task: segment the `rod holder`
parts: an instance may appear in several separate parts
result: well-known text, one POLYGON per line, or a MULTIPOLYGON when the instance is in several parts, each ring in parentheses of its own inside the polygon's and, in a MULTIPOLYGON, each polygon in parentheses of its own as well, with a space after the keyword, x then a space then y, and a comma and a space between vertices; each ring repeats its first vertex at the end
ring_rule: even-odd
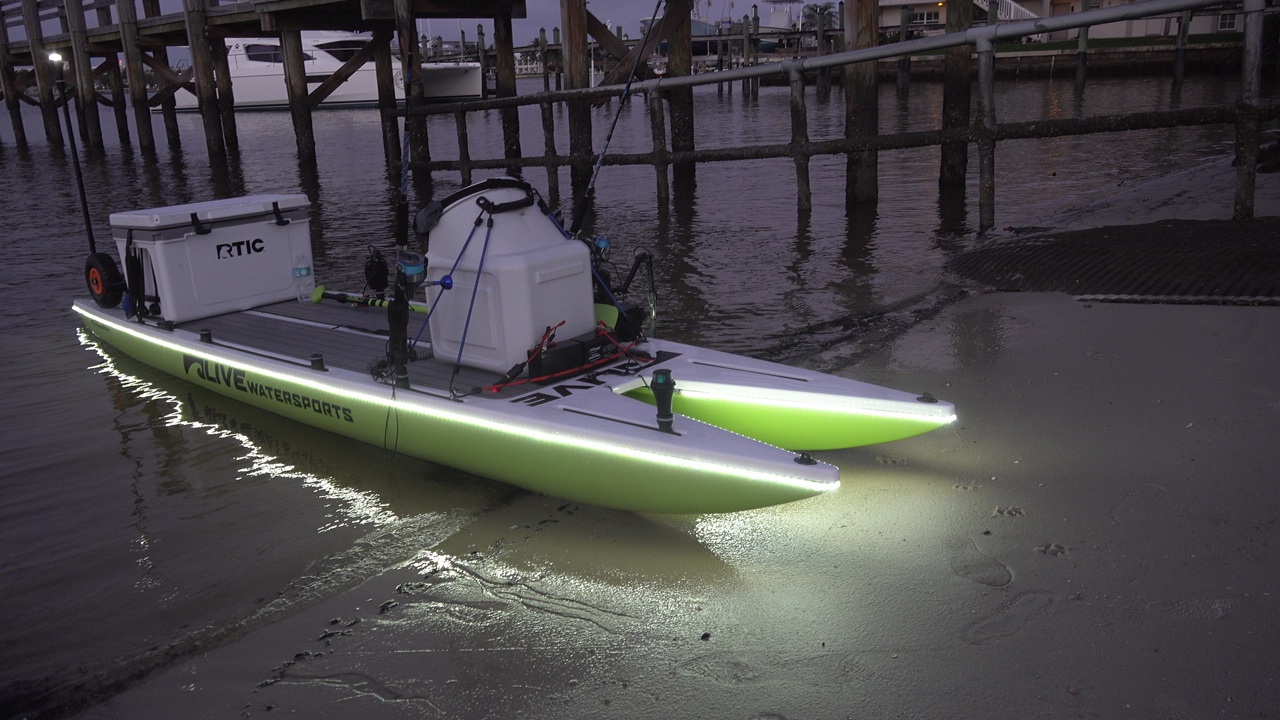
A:
POLYGON ((673 424, 674 418, 672 408, 672 402, 675 389, 675 382, 669 369, 659 369, 654 372, 650 386, 656 401, 658 429, 663 432, 674 433, 673 424))

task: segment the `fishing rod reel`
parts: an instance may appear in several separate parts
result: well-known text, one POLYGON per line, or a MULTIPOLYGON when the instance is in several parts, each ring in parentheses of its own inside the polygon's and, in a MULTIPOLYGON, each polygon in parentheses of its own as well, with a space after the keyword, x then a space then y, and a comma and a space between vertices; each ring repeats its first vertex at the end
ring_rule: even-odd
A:
POLYGON ((583 240, 591 250, 594 303, 615 307, 619 311, 615 327, 616 333, 622 341, 638 339, 645 335, 646 319, 649 333, 653 333, 656 316, 656 287, 654 275, 652 254, 646 250, 641 250, 635 254, 624 281, 618 286, 614 286, 608 255, 613 243, 604 237, 598 237, 589 241, 583 240), (620 300, 627 295, 634 281, 642 268, 646 270, 648 282, 647 308, 620 300))

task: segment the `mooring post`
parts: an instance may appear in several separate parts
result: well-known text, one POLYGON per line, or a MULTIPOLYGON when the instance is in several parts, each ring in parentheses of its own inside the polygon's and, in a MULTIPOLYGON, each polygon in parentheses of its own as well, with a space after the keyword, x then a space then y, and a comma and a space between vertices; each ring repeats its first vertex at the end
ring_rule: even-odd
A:
POLYGON ((27 142, 24 125, 22 121, 20 102, 16 85, 16 74, 9 49, 9 39, 7 27, 2 10, 0 10, 0 88, 3 92, 13 128, 15 141, 20 146, 26 146, 27 142))
MULTIPOLYGON (((668 77, 684 77, 693 75, 691 13, 693 0, 672 0, 667 3, 666 12, 679 18, 668 39, 668 77)), ((693 90, 690 86, 670 90, 666 98, 670 121, 671 147, 674 152, 694 151, 696 147, 694 134, 695 122, 693 90)), ((674 162, 672 166, 673 177, 679 181, 681 187, 691 186, 696 176, 696 162, 674 162)))
POLYGON ((152 128, 146 83, 132 81, 133 78, 142 78, 144 74, 139 41, 136 6, 129 0, 125 0, 117 3, 122 47, 125 58, 125 69, 131 81, 129 85, 130 104, 132 108, 140 149, 144 157, 154 157, 156 152, 154 132, 152 128))
MULTIPOLYGON (((562 54, 565 67, 565 82, 567 89, 582 89, 590 86, 587 34, 587 17, 586 0, 561 0, 563 30, 562 39, 562 54)), ((569 153, 574 161, 571 167, 571 190, 576 202, 587 200, 581 197, 587 187, 591 170, 592 142, 592 129, 589 103, 581 100, 567 102, 569 130, 569 153)))
POLYGON ((994 226, 995 202, 995 138, 996 120, 994 102, 994 46, 990 37, 984 36, 977 39, 975 46, 978 57, 978 108, 980 123, 978 136, 979 168, 979 231, 984 232, 994 226))
MULTIPOLYGON (((865 61, 844 66, 843 85, 845 96, 845 124, 844 133, 846 138, 869 138, 878 135, 878 101, 877 62, 865 61)), ((878 197, 878 155, 875 150, 849 151, 846 162, 846 204, 852 203, 875 202, 878 197)), ((876 47, 878 31, 877 3, 864 0, 846 5, 844 24, 845 48, 849 50, 876 47)))
POLYGON ((555 133, 553 107, 551 101, 544 101, 539 104, 544 141, 544 154, 549 196, 548 201, 553 206, 558 205, 560 199, 558 168, 556 161, 555 133))
MULTIPOLYGON (((828 55, 827 40, 828 36, 827 32, 828 14, 819 12, 817 17, 816 40, 816 51, 818 56, 828 55)), ((831 85, 829 68, 822 68, 818 69, 815 83, 816 97, 824 102, 829 95, 831 85)))
POLYGON ((208 152, 211 158, 221 159, 226 157, 226 149, 222 133, 222 128, 214 75, 212 58, 207 33, 207 15, 204 0, 183 0, 186 20, 186 29, 200 111, 202 118, 208 152))
POLYGON ((560 39, 561 35, 558 26, 553 29, 553 43, 559 50, 559 56, 555 64, 555 91, 563 90, 563 86, 565 62, 564 47, 560 39))
MULTIPOLYGON (((181 141, 176 110, 176 100, 170 95, 165 97, 159 103, 167 140, 171 152, 177 152, 180 148, 181 141)), ((154 62, 167 68, 171 67, 166 46, 162 45, 154 48, 151 54, 154 62)), ((159 4, 159 0, 142 0, 143 10, 146 18, 155 18, 161 15, 159 4)))
POLYGON ((1078 90, 1083 88, 1087 80, 1088 50, 1088 44, 1089 26, 1079 27, 1077 38, 1077 56, 1075 81, 1078 90))
MULTIPOLYGON (((481 80, 481 99, 489 99, 488 71, 488 54, 486 50, 484 29, 482 24, 477 24, 477 59, 480 64, 481 80)), ((499 18, 495 17, 495 47, 498 41, 497 37, 499 32, 496 27, 499 18)))
POLYGON ((1260 140, 1260 121, 1261 67, 1263 16, 1266 0, 1244 0, 1244 45, 1242 61, 1242 87, 1236 131, 1235 161, 1237 172, 1233 218, 1239 220, 1254 218, 1257 163, 1260 140))
MULTIPOLYGON (((494 48, 496 56, 496 73, 495 92, 497 97, 502 98, 515 97, 517 93, 514 42, 512 27, 512 18, 509 10, 494 17, 494 48)), ((504 107, 500 111, 504 148, 504 157, 508 159, 518 159, 522 157, 520 137, 519 112, 517 107, 504 107)), ((513 164, 508 167, 508 173, 517 176, 521 174, 520 165, 513 164)), ((484 83, 487 87, 487 79, 484 83)))
POLYGON ((100 115, 98 110, 93 68, 87 45, 87 33, 84 6, 81 0, 64 0, 63 4, 71 37, 73 73, 75 80, 79 114, 79 123, 86 150, 90 153, 103 151, 103 142, 100 115))
POLYGON ((793 65, 788 72, 791 94, 790 104, 791 124, 791 152, 795 166, 797 190, 797 206, 799 210, 810 210, 812 206, 812 194, 810 181, 808 145, 809 140, 806 105, 804 95, 804 74, 798 65, 793 65))
POLYGON ((1192 11, 1183 11, 1178 18, 1178 29, 1176 38, 1174 72, 1174 87, 1179 87, 1184 83, 1185 73, 1186 53, 1188 36, 1192 15, 1192 11))
MULTIPOLYGON (((128 128, 127 112, 124 87, 120 66, 117 54, 111 53, 104 60, 100 67, 104 70, 111 93, 111 106, 114 114, 118 137, 122 147, 129 147, 131 140, 128 128)), ((96 12, 99 27, 108 27, 113 24, 110 8, 99 6, 96 12)))
POLYGON ((648 104, 654 160, 654 165, 657 182, 657 200, 659 207, 665 209, 670 203, 670 184, 668 176, 669 163, 663 103, 661 92, 654 91, 649 93, 648 104))
MULTIPOLYGON (((972 48, 967 44, 948 48, 945 52, 944 63, 942 129, 962 128, 970 125, 971 106, 972 64, 972 48)), ((964 142, 942 143, 939 176, 939 186, 965 186, 968 160, 968 144, 964 142)), ((947 7, 946 29, 948 34, 968 31, 972 24, 973 6, 971 2, 953 3, 947 7)))
MULTIPOLYGON (((419 50, 416 35, 416 24, 411 0, 393 0, 392 4, 399 43, 401 68, 404 81, 405 108, 407 112, 422 108, 425 104, 425 99, 419 50)), ((406 115, 405 121, 408 132, 410 161, 425 164, 430 161, 426 119, 425 115, 406 115)), ((414 176, 421 180, 429 179, 429 173, 425 171, 414 176)))
POLYGON ((470 155, 467 122, 467 113, 460 107, 455 113, 456 134, 458 147, 458 163, 462 185, 466 186, 472 184, 471 160, 470 155))
MULTIPOLYGON (((750 35, 750 16, 744 15, 742 19, 742 57, 741 66, 745 67, 749 65, 751 36, 750 35)), ((744 78, 741 85, 744 101, 750 99, 751 78, 744 78)))
POLYGON ((397 106, 395 91, 393 60, 391 50, 393 31, 390 26, 385 25, 374 30, 370 42, 374 44, 375 77, 378 90, 378 99, 385 164, 389 170, 399 166, 401 155, 400 135, 395 113, 397 106))
POLYGON ((234 94, 230 73, 228 51, 225 38, 219 37, 210 38, 211 57, 215 70, 215 85, 219 100, 219 111, 224 139, 228 152, 238 153, 238 131, 235 117, 234 94))
POLYGON ((541 63, 542 69, 543 90, 550 93, 551 87, 550 76, 551 78, 550 60, 548 54, 548 45, 545 28, 540 28, 537 44, 538 48, 538 56, 541 63))
POLYGON ((24 23, 33 64, 33 71, 36 77, 39 102, 46 138, 51 145, 63 146, 64 141, 54 93, 55 72, 61 74, 63 63, 51 61, 44 46, 42 25, 40 21, 37 0, 22 0, 24 23))
POLYGON ((299 29, 286 29, 281 32, 281 48, 283 55, 283 69, 299 159, 305 163, 314 164, 316 160, 315 143, 305 66, 305 62, 299 29))
MULTIPOLYGON (((896 89, 900 96, 909 93, 909 87, 911 67, 911 58, 909 54, 900 57, 897 64, 896 89)), ((909 38, 909 28, 913 15, 912 7, 905 6, 901 8, 900 17, 899 42, 906 42, 909 38)))

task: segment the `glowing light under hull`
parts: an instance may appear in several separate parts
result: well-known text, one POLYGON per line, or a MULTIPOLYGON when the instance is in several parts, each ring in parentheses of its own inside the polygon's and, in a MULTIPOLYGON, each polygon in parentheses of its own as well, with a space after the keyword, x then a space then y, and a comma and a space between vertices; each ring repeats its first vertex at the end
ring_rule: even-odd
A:
POLYGON ((167 331, 125 320, 121 314, 78 301, 74 307, 97 337, 150 366, 222 394, 312 426, 528 489, 580 502, 640 512, 675 513, 731 512, 794 501, 839 488, 839 470, 827 464, 797 464, 794 454, 709 426, 687 422, 680 437, 647 431, 625 433, 592 426, 590 418, 556 409, 518 414, 527 407, 474 399, 461 403, 430 395, 403 393, 356 374, 333 371, 321 374, 299 365, 259 357, 231 348, 200 343, 194 334, 181 330, 167 331), (199 358, 236 371, 237 383, 246 388, 270 383, 271 396, 242 391, 235 383, 210 381, 192 374, 183 356, 199 358), (350 417, 321 414, 311 409, 317 401, 342 407, 350 417), (279 402, 281 394, 308 398, 308 404, 279 402))

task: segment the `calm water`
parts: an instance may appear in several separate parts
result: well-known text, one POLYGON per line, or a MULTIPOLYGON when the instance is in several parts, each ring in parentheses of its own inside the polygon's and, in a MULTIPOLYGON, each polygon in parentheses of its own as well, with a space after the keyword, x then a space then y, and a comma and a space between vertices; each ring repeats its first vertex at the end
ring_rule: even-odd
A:
MULTIPOLYGON (((394 541, 379 542, 377 529, 408 522, 443 533, 517 492, 474 477, 311 431, 195 388, 125 359, 101 355, 68 308, 84 291, 81 273, 86 246, 68 160, 45 146, 38 114, 27 110, 28 149, 16 149, 7 117, 0 121, 0 190, 6 254, 0 274, 0 332, 7 357, 0 384, 9 409, 3 415, 0 522, 0 716, 67 702, 71 683, 100 687, 149 667, 156 652, 235 636, 401 559, 394 541)), ((703 166, 695 190, 658 213, 652 169, 605 167, 597 188, 598 232, 612 238, 620 266, 640 247, 655 252, 659 276, 659 335, 767 357, 794 359, 813 342, 848 341, 850 319, 894 308, 937 287, 940 268, 952 253, 975 242, 976 193, 961 214, 941 211, 936 192, 937 149, 881 153, 880 204, 848 215, 843 204, 841 159, 813 160, 814 209, 796 213, 793 165, 785 160, 703 166)), ((247 193, 304 192, 315 202, 313 241, 318 279, 332 287, 359 290, 365 245, 391 243, 393 190, 382 165, 377 116, 370 111, 330 111, 314 116, 319 158, 315 174, 299 171, 287 113, 242 114, 238 119, 241 153, 228 178, 213 181, 197 116, 182 116, 183 147, 160 149, 161 162, 149 166, 120 148, 110 125, 105 156, 88 160, 85 173, 95 233, 109 247, 108 213, 247 193)), ((1054 208, 1231 152, 1231 132, 1215 127, 1004 143, 998 151, 998 226, 1040 225, 1054 208)), ((1013 120, 1220 103, 1237 97, 1235 79, 1201 76, 1174 98, 1165 79, 1095 80, 1080 99, 1069 82, 1010 81, 999 86, 998 117, 1013 120)), ((783 142, 789 135, 788 94, 784 88, 762 88, 758 101, 698 91, 698 146, 783 142)), ((885 132, 939 126, 941 86, 918 82, 904 101, 888 87, 880 101, 885 132)), ((624 110, 612 151, 641 152, 650 148, 647 119, 639 102, 624 110)), ((837 91, 827 102, 808 97, 812 138, 839 136, 843 100, 837 91)), ((496 113, 471 126, 472 155, 496 155, 501 146, 496 113)), ((444 118, 430 127, 433 157, 452 158, 453 120, 444 118)), ((540 122, 533 111, 522 118, 526 153, 541 150, 540 122)), ((438 196, 458 188, 457 178, 441 173, 434 186, 438 196)), ((598 147, 613 108, 596 110, 598 147)), ((545 191, 545 174, 532 170, 527 178, 545 191)))

